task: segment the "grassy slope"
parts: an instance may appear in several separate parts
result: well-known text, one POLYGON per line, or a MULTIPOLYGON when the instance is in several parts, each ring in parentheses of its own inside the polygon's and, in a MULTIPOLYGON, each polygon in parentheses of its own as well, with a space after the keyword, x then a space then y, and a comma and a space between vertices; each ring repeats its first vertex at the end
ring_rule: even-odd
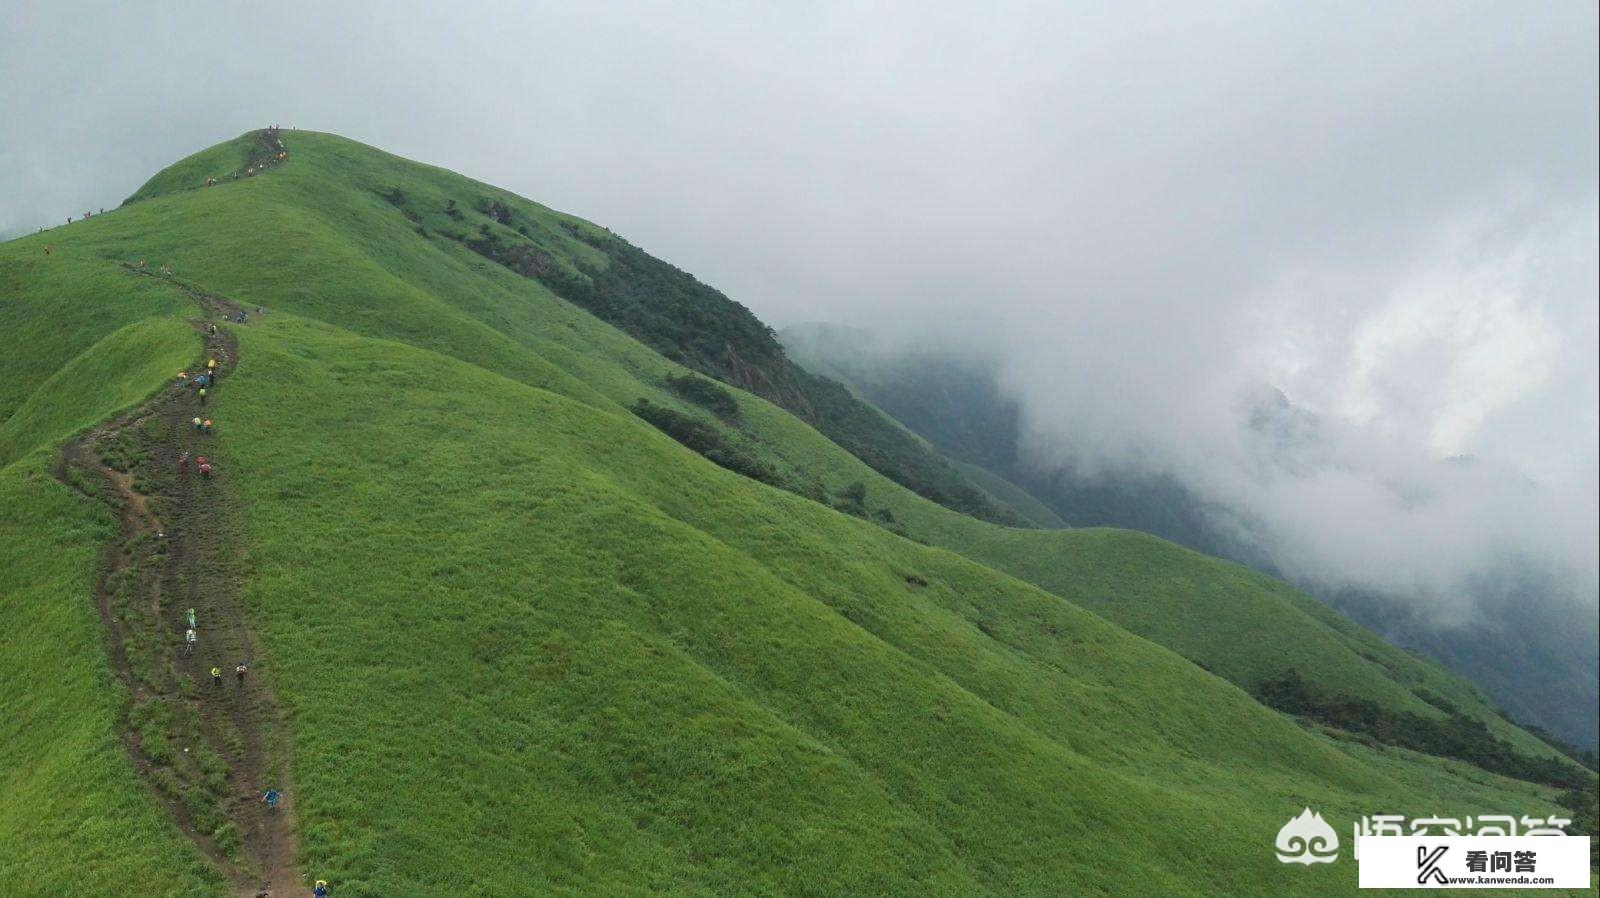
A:
MULTIPOLYGON (((1164 891, 1324 890, 1337 878, 1293 875, 1258 851, 1296 796, 1347 815, 1416 798, 1381 767, 1358 763, 1170 654, 1009 578, 715 468, 638 422, 438 356, 282 316, 247 332, 225 407, 230 432, 223 457, 251 509, 252 595, 296 739, 299 795, 311 864, 371 893, 442 894, 473 881, 487 892, 677 889, 721 892, 1056 893, 1065 882, 1116 889, 1110 867, 1144 861, 1164 891), (1210 879, 1189 880, 1182 858, 1194 853, 1216 861, 1210 879), (522 865, 501 866, 530 843, 543 847, 522 865), (1145 819, 1182 819, 1181 828, 1148 830, 1145 819)), ((1540 804, 1529 788, 1504 791, 1418 770, 1427 803, 1464 811, 1497 803, 1540 804)))
MULTIPOLYGON (((293 731, 306 859, 359 893, 441 894, 471 883, 487 894, 520 894, 533 882, 554 890, 790 891, 1059 892, 1064 885, 1127 887, 1106 877, 1118 861, 1147 864, 1165 891, 1290 891, 1353 887, 1353 869, 1286 870, 1263 849, 1298 802, 1316 804, 1332 819, 1415 805, 1443 813, 1549 809, 1531 788, 1431 760, 1325 742, 1265 710, 1227 683, 1019 581, 712 467, 621 410, 637 396, 674 403, 654 382, 673 367, 634 342, 475 255, 423 240, 347 180, 395 161, 344 141, 291 133, 292 163, 257 180, 145 201, 51 237, 81 252, 173 263, 184 278, 280 312, 244 329, 243 365, 217 403, 223 470, 239 484, 252 545, 248 592, 266 643, 269 670, 293 731), (1194 880, 1191 858, 1212 860, 1194 880)), ((838 483, 861 479, 923 536, 1008 560, 1016 533, 969 522, 891 485, 773 406, 743 395, 753 441, 777 461, 838 483)), ((1153 567, 1185 573, 1193 561, 1181 555, 1153 567)), ((444 172, 403 169, 421 188, 444 172)), ((35 253, 37 239, 7 245, 6 253, 35 253)))
POLYGON ((47 273, 34 266, 34 255, 0 254, 0 329, 11 349, 3 362, 12 366, 0 380, 10 419, 0 421, 0 608, 0 756, 0 880, 7 895, 159 894, 176 896, 216 894, 219 880, 165 817, 136 776, 112 731, 119 696, 104 656, 102 629, 89 595, 100 548, 115 525, 105 510, 62 487, 47 470, 59 442, 144 398, 176 368, 191 361, 199 345, 188 328, 169 316, 183 304, 168 291, 145 290, 124 272, 55 256, 47 273))

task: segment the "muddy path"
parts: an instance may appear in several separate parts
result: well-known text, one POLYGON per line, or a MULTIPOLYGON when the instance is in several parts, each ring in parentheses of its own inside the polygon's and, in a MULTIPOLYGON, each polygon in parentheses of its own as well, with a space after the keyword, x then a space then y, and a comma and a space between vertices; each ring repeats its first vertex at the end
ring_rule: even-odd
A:
POLYGON ((197 375, 214 358, 219 375, 202 404, 193 385, 176 379, 146 404, 79 437, 63 448, 55 469, 59 480, 104 503, 118 516, 118 534, 106 548, 94 593, 112 669, 128 693, 117 731, 133 765, 183 833, 228 876, 234 895, 294 895, 302 886, 295 864, 294 803, 284 726, 260 669, 267 664, 249 627, 239 590, 236 500, 228 484, 227 396, 237 361, 237 342, 227 328, 239 309, 227 300, 178 281, 171 284, 193 298, 201 314, 191 321, 204 347, 190 374, 197 375), (274 788, 285 796, 275 811, 267 810, 261 793, 274 788), (194 609, 196 641, 187 648, 188 610, 194 609), (201 455, 212 465, 213 476, 202 477, 197 466, 201 455), (192 425, 195 417, 214 420, 210 434, 192 425), (234 674, 239 664, 247 666, 244 678, 234 674))

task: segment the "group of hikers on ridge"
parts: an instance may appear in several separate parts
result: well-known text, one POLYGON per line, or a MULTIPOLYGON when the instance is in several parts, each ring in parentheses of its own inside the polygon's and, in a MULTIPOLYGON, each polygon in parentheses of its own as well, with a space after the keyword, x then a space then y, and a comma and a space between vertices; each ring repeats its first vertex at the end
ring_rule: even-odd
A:
MULTIPOLYGON (((216 354, 208 354, 203 369, 193 375, 188 371, 178 371, 175 387, 182 392, 192 391, 200 413, 193 416, 189 422, 195 440, 212 437, 214 422, 204 411, 210 391, 215 390, 223 368, 216 354)), ((200 625, 197 610, 191 606, 184 613, 182 623, 184 627, 182 654, 186 657, 193 655, 199 642, 200 625)), ((190 447, 183 447, 176 463, 180 474, 186 473, 191 457, 202 479, 214 476, 213 464, 205 455, 191 454, 190 447)), ((257 793, 268 814, 276 813, 284 797, 280 789, 270 786, 257 793)), ((223 695, 225 670, 221 664, 209 666, 209 673, 214 695, 223 695)), ((249 670, 247 662, 239 661, 231 667, 238 692, 244 690, 249 670)), ((326 880, 317 880, 312 894, 318 898, 326 898, 330 893, 326 880)), ((214 337, 219 333, 215 324, 206 324, 202 331, 209 337, 214 337)), ((241 310, 233 320, 237 321, 244 315, 241 310)))
MULTIPOLYGON (((215 356, 211 356, 206 363, 205 369, 192 377, 186 370, 178 372, 177 381, 180 386, 186 385, 193 388, 199 405, 205 406, 210 390, 215 389, 221 369, 215 356)), ((195 433, 202 436, 211 436, 213 428, 212 418, 196 415, 191 422, 195 433)), ((213 463, 203 455, 195 455, 196 471, 203 477, 209 479, 214 473, 213 463)), ((191 456, 186 448, 179 454, 177 466, 180 473, 186 472, 191 456)), ((215 334, 215 325, 209 325, 208 334, 215 334)))
MULTIPOLYGON (((242 169, 236 169, 228 174, 226 178, 236 181, 242 176, 247 178, 252 177, 272 165, 278 164, 286 160, 288 154, 279 135, 280 125, 274 124, 265 130, 258 140, 268 148, 265 155, 253 154, 252 161, 242 169)), ((206 177, 203 183, 205 187, 215 187, 219 180, 214 177, 206 177)))
MULTIPOLYGON (((273 124, 265 130, 260 139, 267 147, 267 154, 254 156, 252 162, 241 169, 235 169, 224 177, 229 180, 237 181, 242 177, 253 177, 258 173, 264 171, 270 166, 280 164, 286 160, 288 153, 282 142, 279 125, 273 124)), ((99 214, 104 214, 106 210, 102 206, 97 213, 93 209, 84 211, 78 219, 85 221, 99 214)), ((219 182, 218 177, 206 177, 203 182, 204 187, 216 186, 219 182)), ((164 276, 171 276, 171 270, 164 265, 160 273, 164 276)), ((69 225, 75 221, 73 216, 67 215, 64 222, 69 225)), ((51 248, 44 247, 44 255, 51 255, 51 248)), ((41 224, 36 231, 42 233, 46 228, 41 224)), ((142 260, 137 267, 142 271, 145 267, 142 260)))

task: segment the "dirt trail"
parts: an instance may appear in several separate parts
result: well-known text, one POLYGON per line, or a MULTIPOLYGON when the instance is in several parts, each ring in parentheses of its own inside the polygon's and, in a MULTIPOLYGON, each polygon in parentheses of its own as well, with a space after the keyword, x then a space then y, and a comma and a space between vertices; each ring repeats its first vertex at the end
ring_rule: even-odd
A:
POLYGON ((226 398, 237 359, 237 341, 222 325, 240 311, 233 303, 180 282, 171 282, 197 302, 204 316, 191 320, 205 346, 196 374, 214 357, 221 373, 202 407, 192 387, 175 383, 137 409, 74 440, 62 450, 56 473, 63 482, 109 504, 116 511, 121 531, 105 550, 103 570, 95 591, 112 669, 128 691, 128 703, 117 729, 132 762, 180 828, 228 877, 237 896, 289 895, 303 887, 295 866, 294 802, 282 722, 257 663, 260 656, 239 595, 234 502, 228 482, 226 398), (197 642, 191 653, 184 648, 188 608, 195 610, 197 642), (277 811, 267 812, 260 794, 271 787, 285 795, 277 811), (195 416, 216 418, 213 435, 200 434, 191 423, 195 416), (193 458, 204 455, 214 466, 215 476, 202 479, 193 458), (240 662, 250 669, 242 682, 233 673, 240 662), (209 673, 214 667, 224 672, 220 686, 209 673), (187 450, 191 459, 180 468, 179 456, 187 450))

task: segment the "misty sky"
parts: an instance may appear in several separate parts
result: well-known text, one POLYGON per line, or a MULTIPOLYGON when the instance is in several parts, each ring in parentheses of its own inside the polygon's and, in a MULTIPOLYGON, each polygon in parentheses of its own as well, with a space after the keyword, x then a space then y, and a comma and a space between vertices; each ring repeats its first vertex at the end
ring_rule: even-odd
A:
POLYGON ((1139 463, 1174 470, 1202 490, 1237 497, 1285 537, 1281 552, 1307 577, 1378 571, 1446 591, 1452 574, 1510 539, 1555 555, 1594 590, 1597 505, 1597 23, 1594 3, 1218 4, 656 4, 169 2, 160 4, 6 1, 0 33, 0 234, 117 204, 153 172, 181 156, 268 122, 331 131, 469 174, 606 225, 743 301, 773 325, 833 320, 996 354, 1026 407, 1034 454, 1067 465, 1139 463), (1267 464, 1238 434, 1240 401, 1269 384, 1325 422, 1314 466, 1267 464), (1438 463, 1457 454, 1479 459, 1470 470, 1438 463))

